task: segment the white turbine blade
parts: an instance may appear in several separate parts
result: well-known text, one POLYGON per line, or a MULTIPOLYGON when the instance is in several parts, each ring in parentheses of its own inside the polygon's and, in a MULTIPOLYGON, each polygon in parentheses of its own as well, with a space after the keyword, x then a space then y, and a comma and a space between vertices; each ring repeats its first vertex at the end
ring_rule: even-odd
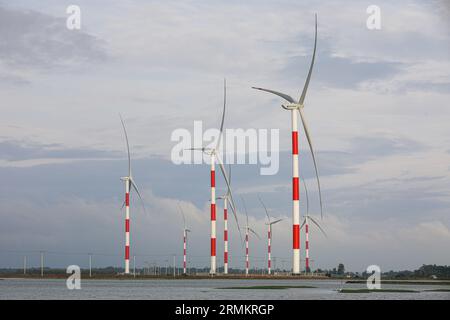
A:
MULTIPOLYGON (((229 184, 231 185, 231 164, 229 164, 228 179, 229 184)), ((229 192, 228 191, 226 196, 229 196, 229 192)))
POLYGON ((272 225, 277 223, 283 220, 284 219, 279 219, 277 220, 276 220, 270 223, 272 225))
POLYGON ((305 133, 310 149, 314 165, 316 175, 319 194, 320 206, 321 214, 321 218, 323 218, 322 198, 321 191, 320 182, 317 165, 315 156, 309 131, 303 111, 303 109, 299 108, 298 110, 299 112, 305 133))
POLYGON ((244 209, 246 216, 246 225, 248 229, 248 214, 244 198, 241 196, 242 204, 243 202, 244 209))
POLYGON ((128 137, 124 122, 122 117, 119 113, 119 116, 121 121, 125 136, 126 140, 127 147, 128 159, 128 177, 131 177, 131 160, 129 144, 128 137))
POLYGON ((275 91, 274 90, 266 89, 258 87, 251 87, 254 89, 267 92, 274 94, 283 98, 289 102, 292 103, 296 103, 296 101, 290 96, 286 94, 275 91))
MULTIPOLYGON (((130 187, 131 185, 129 180, 126 180, 126 182, 128 185, 128 190, 131 191, 130 187)), ((121 207, 122 210, 125 206, 126 204, 126 199, 125 198, 121 207)))
POLYGON ((305 190, 306 196, 306 207, 307 205, 306 214, 308 217, 309 213, 309 198, 307 186, 305 181, 302 177, 301 181, 302 180, 305 190))
POLYGON ((183 224, 185 230, 186 228, 186 222, 184 212, 182 209, 180 203, 179 205, 179 201, 177 204, 180 212, 182 214, 183 220, 183 224))
POLYGON ((299 104, 303 104, 306 96, 306 94, 310 80, 314 64, 316 51, 317 39, 317 13, 315 16, 315 33, 314 48, 311 63, 308 74, 301 96, 299 100, 299 104))
POLYGON ((241 240, 241 244, 243 244, 243 240, 241 231, 236 211, 236 208, 232 194, 231 187, 227 177, 226 171, 219 154, 216 152, 217 157, 216 158, 219 164, 219 167, 226 183, 227 184, 227 188, 229 195, 229 203, 230 203, 233 214, 239 233, 241 240))
POLYGON ((311 220, 320 230, 325 236, 326 237, 328 238, 328 235, 326 233, 321 227, 318 222, 314 221, 316 220, 311 217, 308 218, 311 219, 311 220))
POLYGON ((234 218, 235 218, 236 225, 238 229, 238 231, 241 241, 241 246, 243 246, 244 242, 242 235, 242 233, 239 222, 237 217, 236 206, 232 195, 230 190, 229 202, 227 203, 229 203, 233 213, 234 218))
POLYGON ((270 225, 270 223, 271 223, 267 208, 266 207, 261 198, 259 194, 257 195, 259 200, 264 208, 270 225))
POLYGON ((306 217, 300 227, 300 229, 302 229, 306 222, 306 217))
POLYGON ((219 137, 217 142, 215 150, 216 150, 219 148, 222 137, 223 128, 224 124, 225 115, 226 107, 226 79, 224 79, 224 95, 223 106, 223 110, 221 122, 220 129, 219 137))
POLYGON ((196 151, 203 151, 201 152, 205 151, 205 148, 188 148, 183 150, 196 151))
POLYGON ((141 204, 143 208, 145 213, 147 214, 146 208, 144 202, 140 193, 137 186, 134 181, 134 180, 130 178, 130 182, 132 187, 136 192, 141 202, 141 204))
POLYGON ((250 232, 251 231, 258 239, 262 239, 260 237, 256 232, 257 231, 252 230, 254 229, 248 228, 250 232))

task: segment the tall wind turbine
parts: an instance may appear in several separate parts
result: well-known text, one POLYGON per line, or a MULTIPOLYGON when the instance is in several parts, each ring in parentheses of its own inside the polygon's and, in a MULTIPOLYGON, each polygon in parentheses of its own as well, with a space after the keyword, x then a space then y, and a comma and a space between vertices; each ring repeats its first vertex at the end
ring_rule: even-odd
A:
POLYGON ((316 220, 312 217, 309 214, 309 201, 308 190, 304 179, 302 179, 305 190, 306 196, 306 215, 304 216, 304 220, 300 228, 306 227, 305 228, 305 257, 306 255, 305 262, 305 273, 306 273, 310 272, 309 259, 309 220, 311 220, 327 238, 327 235, 316 220))
POLYGON ((259 235, 249 226, 247 209, 245 203, 245 201, 243 197, 241 197, 246 215, 246 220, 245 237, 245 241, 246 257, 245 255, 246 261, 245 259, 246 263, 245 273, 247 277, 249 273, 249 234, 250 232, 254 234, 258 239, 260 239, 259 235))
POLYGON ((125 182, 125 199, 124 203, 125 209, 125 274, 130 274, 130 265, 129 261, 130 257, 130 192, 133 188, 135 190, 141 201, 144 210, 145 212, 145 207, 141 196, 137 186, 132 176, 131 167, 131 161, 130 150, 127 132, 125 126, 123 119, 119 113, 119 115, 122 125, 124 132, 127 147, 128 161, 128 175, 120 179, 125 182))
POLYGON ((268 219, 268 223, 265 224, 268 225, 268 273, 270 276, 271 272, 271 250, 272 230, 272 225, 282 221, 282 219, 279 219, 272 221, 271 220, 266 207, 259 195, 258 194, 258 198, 264 208, 268 219))
MULTIPOLYGON (((224 242, 224 274, 228 274, 228 202, 230 198, 230 194, 231 194, 228 189, 224 196, 220 196, 216 198, 219 200, 223 200, 224 202, 224 216, 223 214, 224 222, 224 234, 223 238, 224 242)), ((229 183, 231 184, 231 165, 229 165, 228 178, 229 183)))
POLYGON ((256 87, 251 88, 274 94, 288 101, 289 103, 281 106, 286 110, 291 111, 292 135, 292 160, 293 182, 293 205, 292 209, 293 229, 293 274, 300 274, 300 222, 299 199, 299 180, 298 157, 298 137, 297 112, 299 113, 311 152, 317 179, 321 212, 322 215, 322 201, 318 171, 310 135, 303 111, 304 103, 313 68, 315 57, 317 41, 317 14, 315 17, 315 33, 314 48, 311 63, 309 70, 302 93, 298 101, 286 94, 278 92, 273 90, 256 87))
POLYGON ((187 267, 186 263, 187 259, 186 260, 187 252, 187 233, 192 231, 186 227, 186 221, 184 213, 180 205, 178 203, 178 206, 183 218, 183 274, 186 275, 186 271, 187 267))
POLYGON ((210 156, 211 170, 211 205, 210 209, 211 217, 211 251, 210 274, 215 276, 216 272, 216 211, 215 178, 215 163, 217 159, 221 172, 227 185, 227 189, 229 193, 229 202, 240 234, 240 229, 236 213, 234 202, 231 191, 230 184, 228 180, 227 174, 219 153, 220 142, 222 137, 224 122, 226 107, 226 81, 224 78, 224 98, 222 118, 221 121, 219 137, 216 146, 213 148, 190 148, 187 150, 192 150, 201 151, 206 154, 210 156))

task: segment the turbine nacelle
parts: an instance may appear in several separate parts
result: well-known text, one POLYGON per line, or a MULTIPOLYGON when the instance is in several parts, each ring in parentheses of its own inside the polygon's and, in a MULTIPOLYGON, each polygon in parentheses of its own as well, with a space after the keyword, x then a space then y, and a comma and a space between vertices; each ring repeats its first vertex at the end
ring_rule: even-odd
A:
POLYGON ((295 103, 290 103, 288 104, 284 104, 280 105, 286 110, 299 110, 303 108, 304 106, 303 104, 295 103))
POLYGON ((183 149, 186 151, 200 151, 206 154, 211 156, 212 155, 216 155, 216 149, 210 148, 200 147, 202 148, 193 148, 183 149))

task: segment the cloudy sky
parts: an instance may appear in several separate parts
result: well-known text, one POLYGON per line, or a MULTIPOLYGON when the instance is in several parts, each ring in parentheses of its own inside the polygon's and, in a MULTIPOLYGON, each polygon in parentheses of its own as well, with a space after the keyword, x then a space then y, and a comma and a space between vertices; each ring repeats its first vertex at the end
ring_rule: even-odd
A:
MULTIPOLYGON (((261 177, 258 165, 234 165, 232 183, 239 209, 241 195, 246 199, 251 224, 264 238, 251 240, 252 266, 265 267, 265 215, 256 198, 259 192, 274 216, 285 220, 274 227, 273 253, 286 267, 290 264, 291 246, 290 114, 279 107, 282 100, 250 89, 254 85, 273 88, 298 96, 306 76, 313 43, 314 12, 318 12, 318 45, 316 63, 305 107, 320 169, 324 204, 323 228, 329 233, 327 239, 312 226, 310 243, 313 268, 332 268, 342 261, 348 270, 361 271, 371 264, 379 264, 382 270, 416 268, 423 264, 450 264, 450 37, 448 1, 288 1, 122 1, 113 5, 100 1, 0 1, 0 175, 3 179, 0 189, 0 267, 21 266, 23 255, 28 255, 29 265, 39 265, 37 250, 47 250, 46 262, 49 266, 87 265, 87 252, 94 252, 96 266, 122 265, 124 236, 123 184, 119 179, 127 173, 126 150, 118 113, 122 114, 127 124, 133 159, 133 173, 145 199, 147 214, 134 202, 131 214, 132 254, 136 254, 138 266, 154 262, 165 263, 171 254, 182 255, 182 221, 176 203, 183 205, 190 228, 190 264, 205 267, 209 259, 209 171, 206 165, 174 165, 169 157, 174 144, 169 137, 177 127, 192 130, 194 121, 202 120, 206 129, 219 126, 223 78, 227 77, 228 97, 227 128, 257 128, 280 129, 280 173, 261 177), (73 3, 81 7, 81 30, 66 29, 66 8, 73 3), (368 30, 366 8, 373 3, 381 7, 381 30, 368 30)), ((311 214, 319 213, 313 167, 305 138, 301 134, 300 165, 310 192, 311 214)), ((243 267, 243 249, 234 223, 230 223, 231 267, 243 267)), ((218 219, 218 265, 222 265, 222 220, 218 219)), ((241 224, 246 217, 239 211, 241 224)))

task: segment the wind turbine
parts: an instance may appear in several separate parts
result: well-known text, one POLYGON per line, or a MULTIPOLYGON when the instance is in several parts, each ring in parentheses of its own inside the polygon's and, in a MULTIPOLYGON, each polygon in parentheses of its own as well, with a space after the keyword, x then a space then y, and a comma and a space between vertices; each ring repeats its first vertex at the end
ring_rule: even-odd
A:
POLYGON ((130 192, 133 188, 135 190, 142 204, 144 210, 145 212, 145 207, 141 196, 138 188, 132 176, 131 167, 131 161, 130 150, 127 132, 125 126, 123 119, 119 113, 119 115, 122 125, 124 132, 127 147, 128 161, 128 176, 120 178, 125 182, 125 200, 122 209, 125 205, 125 275, 130 273, 129 267, 130 251, 130 192))
POLYGON ((313 68, 315 57, 317 41, 317 14, 315 17, 315 33, 314 48, 311 63, 309 70, 302 93, 298 101, 286 94, 278 92, 273 90, 256 87, 251 88, 274 94, 288 101, 289 103, 281 106, 286 110, 291 111, 292 135, 292 159, 293 181, 293 205, 292 209, 293 229, 293 274, 300 274, 300 223, 299 200, 299 181, 298 158, 298 137, 297 112, 299 113, 312 156, 318 185, 321 213, 322 215, 322 203, 320 183, 317 166, 310 135, 303 111, 304 103, 313 68))
POLYGON ((190 148, 186 150, 191 150, 200 151, 210 156, 211 172, 211 205, 210 209, 211 217, 211 251, 210 274, 215 276, 216 272, 216 208, 215 181, 215 163, 217 159, 221 172, 227 185, 227 189, 229 193, 229 201, 240 234, 240 229, 236 213, 235 206, 231 191, 230 184, 228 180, 225 168, 219 154, 218 149, 220 145, 223 130, 225 113, 226 109, 226 81, 224 78, 224 98, 222 118, 221 121, 219 137, 216 146, 213 148, 190 148))
POLYGON ((186 268, 187 268, 186 264, 187 242, 187 233, 192 231, 186 227, 186 221, 184 213, 180 205, 178 203, 178 206, 183 218, 183 274, 186 275, 186 268))
POLYGON ((283 220, 284 219, 279 219, 272 221, 271 220, 266 207, 259 195, 258 194, 258 198, 264 208, 268 219, 268 223, 265 224, 268 225, 268 273, 270 276, 271 272, 271 248, 272 230, 272 225, 277 223, 283 220))
POLYGON ((307 207, 303 222, 300 228, 301 229, 304 225, 305 229, 305 256, 306 254, 305 263, 305 273, 307 273, 310 271, 309 262, 309 220, 311 220, 327 238, 327 235, 316 220, 312 217, 309 214, 309 199, 307 187, 304 179, 302 179, 305 190, 306 196, 306 207, 307 207))
POLYGON ((245 273, 247 277, 249 273, 249 233, 251 232, 259 239, 260 239, 259 235, 249 226, 247 209, 246 208, 245 201, 243 197, 241 197, 246 215, 245 242, 246 256, 246 264, 245 273))
MULTIPOLYGON (((216 198, 219 200, 223 200, 224 202, 224 237, 223 236, 224 242, 224 274, 228 274, 228 204, 227 206, 231 194, 228 189, 224 196, 220 196, 216 198)), ((231 184, 231 165, 229 165, 228 178, 229 183, 231 184)))

